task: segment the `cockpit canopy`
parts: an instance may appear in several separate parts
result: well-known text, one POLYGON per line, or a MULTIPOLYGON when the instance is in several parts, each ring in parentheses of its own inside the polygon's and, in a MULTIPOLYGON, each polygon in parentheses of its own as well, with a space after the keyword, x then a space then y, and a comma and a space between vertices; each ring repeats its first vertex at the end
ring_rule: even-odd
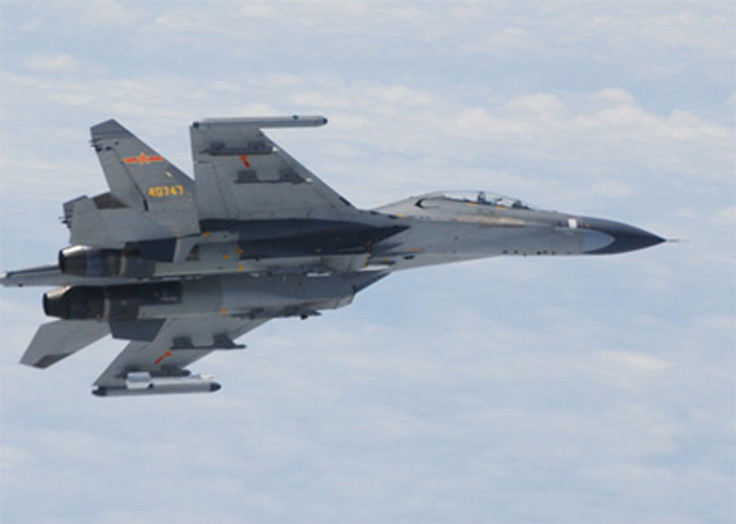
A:
POLYGON ((416 197, 417 201, 417 205, 421 206, 421 202, 425 200, 440 200, 453 201, 498 207, 518 209, 530 209, 532 208, 520 200, 515 198, 486 191, 446 191, 441 192, 435 192, 426 194, 416 197))
POLYGON ((460 207, 466 212, 470 212, 465 206, 471 206, 475 208, 475 213, 483 213, 486 209, 489 213, 493 213, 497 210, 540 210, 515 198, 487 191, 476 191, 446 191, 434 192, 415 196, 384 206, 374 209, 378 212, 397 215, 420 216, 437 213, 456 213, 460 207))

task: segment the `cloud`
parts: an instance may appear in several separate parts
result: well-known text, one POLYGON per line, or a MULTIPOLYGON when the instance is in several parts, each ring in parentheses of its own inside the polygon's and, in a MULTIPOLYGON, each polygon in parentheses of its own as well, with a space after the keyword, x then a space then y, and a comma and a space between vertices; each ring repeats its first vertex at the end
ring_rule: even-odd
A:
POLYGON ((708 219, 710 223, 715 225, 720 226, 732 227, 736 225, 736 206, 730 206, 725 208, 718 210, 708 219))
POLYGON ((74 58, 66 54, 58 53, 52 54, 38 54, 30 56, 25 60, 25 64, 26 68, 39 73, 73 73, 79 69, 79 65, 74 58))
POLYGON ((666 361, 646 355, 623 351, 624 352, 607 352, 602 354, 602 357, 610 362, 623 367, 626 372, 630 372, 638 374, 650 374, 663 371, 670 365, 666 361))

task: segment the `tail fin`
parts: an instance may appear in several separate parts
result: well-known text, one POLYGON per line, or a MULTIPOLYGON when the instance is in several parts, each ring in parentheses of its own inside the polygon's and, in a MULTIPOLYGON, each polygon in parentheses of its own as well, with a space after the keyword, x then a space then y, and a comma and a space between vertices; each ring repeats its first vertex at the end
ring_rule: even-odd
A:
POLYGON ((91 320, 78 321, 58 320, 40 326, 20 362, 27 365, 43 369, 52 365, 109 334, 110 330, 108 323, 91 320))
POLYGON ((111 192, 97 198, 97 209, 126 208, 130 211, 144 213, 145 218, 151 220, 172 236, 181 237, 187 235, 199 233, 199 229, 195 198, 195 186, 194 181, 162 156, 113 119, 96 125, 91 128, 91 142, 97 153, 111 192))

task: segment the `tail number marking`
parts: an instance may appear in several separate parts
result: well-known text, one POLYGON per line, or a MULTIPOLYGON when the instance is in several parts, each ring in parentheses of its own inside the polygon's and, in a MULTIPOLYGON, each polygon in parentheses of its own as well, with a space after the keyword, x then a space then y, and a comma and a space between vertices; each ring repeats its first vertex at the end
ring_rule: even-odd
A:
POLYGON ((155 198, 159 198, 171 196, 183 196, 184 192, 184 187, 181 185, 162 185, 160 186, 151 186, 148 191, 148 195, 155 198))

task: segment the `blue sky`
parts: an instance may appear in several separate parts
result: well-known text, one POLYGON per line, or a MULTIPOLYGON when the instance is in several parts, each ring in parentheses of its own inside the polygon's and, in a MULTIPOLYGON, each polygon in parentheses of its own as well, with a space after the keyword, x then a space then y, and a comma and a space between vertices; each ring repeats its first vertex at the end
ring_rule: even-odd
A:
POLYGON ((107 190, 89 141, 89 126, 113 116, 191 174, 187 125, 203 117, 322 113, 331 123, 320 129, 275 130, 269 135, 357 206, 373 207, 428 190, 480 188, 515 195, 538 206, 620 220, 684 242, 620 256, 540 259, 494 259, 396 274, 362 293, 351 307, 307 321, 277 320, 244 337, 245 352, 216 354, 191 366, 195 371, 210 372, 225 386, 215 395, 98 400, 88 387, 124 344, 107 339, 44 372, 16 364, 37 326, 44 321, 38 288, 0 291, 2 518, 5 522, 296 521, 736 521, 736 356, 735 9, 731 2, 269 2, 15 1, 0 2, 2 46, 0 141, 1 268, 8 269, 52 262, 69 237, 58 219, 63 201, 107 190))

